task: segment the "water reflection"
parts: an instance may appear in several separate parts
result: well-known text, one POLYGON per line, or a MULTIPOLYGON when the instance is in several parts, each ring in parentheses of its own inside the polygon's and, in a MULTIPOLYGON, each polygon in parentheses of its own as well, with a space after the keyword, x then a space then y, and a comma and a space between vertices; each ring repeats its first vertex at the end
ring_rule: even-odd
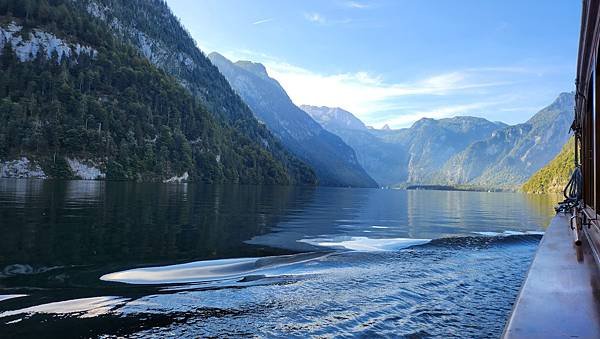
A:
POLYGON ((326 237, 407 238, 433 239, 453 235, 467 235, 477 232, 494 232, 540 230, 548 223, 556 197, 503 193, 378 190, 369 189, 301 188, 265 186, 171 185, 89 181, 0 180, 0 233, 0 269, 13 265, 29 265, 33 271, 40 272, 49 267, 81 265, 118 265, 128 268, 160 263, 174 263, 206 259, 255 257, 318 249, 307 240, 326 237))
POLYGON ((498 336, 540 238, 538 234, 549 223, 557 197, 502 193, 415 191, 361 189, 218 185, 177 185, 82 181, 0 180, 0 331, 16 336, 51 332, 58 335, 67 327, 78 335, 126 334, 163 336, 172 333, 213 336, 226 335, 325 335, 339 331, 364 335, 432 335, 444 333, 465 333, 469 336, 498 336), (429 311, 446 312, 452 323, 431 315, 429 311))
POLYGON ((291 187, 274 187, 140 184, 130 183, 82 181, 61 182, 14 180, 3 180, 0 189, 0 200, 4 201, 0 208, 0 270, 11 265, 29 265, 37 273, 40 267, 84 265, 119 265, 125 267, 146 265, 152 263, 179 262, 210 258, 221 258, 280 254, 277 250, 245 245, 244 241, 256 235, 268 232, 270 227, 292 214, 302 210, 305 202, 310 200, 313 193, 311 189, 298 190, 291 187))
POLYGON ((331 247, 344 247, 342 242, 354 241, 358 239, 367 238, 352 248, 358 248, 374 241, 398 240, 393 243, 401 242, 405 239, 433 239, 451 236, 465 236, 487 232, 508 232, 540 231, 546 227, 554 213, 552 207, 558 197, 552 196, 536 196, 517 193, 466 192, 452 191, 416 191, 355 189, 351 190, 328 188, 320 188, 315 192, 313 201, 306 205, 303 212, 280 222, 273 228, 274 232, 258 235, 246 242, 299 251, 315 250, 314 244, 323 243, 334 243, 331 247))

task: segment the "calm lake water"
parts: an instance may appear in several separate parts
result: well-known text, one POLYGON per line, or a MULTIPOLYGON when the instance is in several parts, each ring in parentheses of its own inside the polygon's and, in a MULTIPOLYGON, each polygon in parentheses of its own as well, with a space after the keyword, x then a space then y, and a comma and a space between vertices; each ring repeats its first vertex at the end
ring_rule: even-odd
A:
POLYGON ((57 336, 62 337, 145 336, 241 336, 296 337, 316 336, 499 337, 542 234, 552 215, 557 196, 533 196, 514 193, 497 193, 324 188, 142 184, 116 182, 0 180, 0 336, 57 336))

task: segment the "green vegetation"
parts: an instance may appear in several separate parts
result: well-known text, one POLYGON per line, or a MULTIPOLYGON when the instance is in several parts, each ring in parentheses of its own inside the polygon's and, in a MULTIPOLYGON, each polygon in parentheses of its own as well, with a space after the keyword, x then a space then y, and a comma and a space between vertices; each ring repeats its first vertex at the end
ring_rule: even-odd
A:
POLYGON ((93 160, 106 171, 108 179, 127 180, 160 180, 187 172, 192 180, 208 182, 222 182, 264 184, 315 184, 314 173, 300 161, 282 154, 276 156, 255 140, 270 137, 265 128, 253 123, 251 132, 244 131, 244 120, 225 121, 209 111, 206 105, 179 84, 176 79, 154 66, 134 48, 113 36, 104 23, 91 17, 68 0, 0 0, 0 23, 5 26, 12 21, 24 27, 20 34, 27 40, 34 28, 49 32, 66 41, 90 46, 99 52, 94 56, 83 54, 60 58, 55 52, 49 60, 41 48, 31 61, 21 62, 17 58, 9 42, 4 46, 0 59, 0 159, 4 160, 26 155, 38 160, 46 172, 54 177, 70 177, 70 171, 64 160, 66 156, 93 160))
POLYGON ((317 180, 313 170, 303 162, 289 153, 284 147, 269 131, 265 125, 258 122, 250 109, 234 91, 221 73, 198 48, 195 41, 173 14, 164 0, 79 0, 73 3, 84 12, 91 8, 97 8, 99 12, 98 19, 111 27, 112 32, 135 47, 147 58, 151 59, 153 64, 176 79, 201 102, 206 109, 214 115, 216 119, 230 126, 245 137, 256 147, 266 148, 273 158, 284 167, 292 183, 315 184, 317 180))
POLYGON ((568 182, 571 174, 574 169, 574 138, 571 138, 564 146, 559 154, 544 167, 532 175, 532 177, 521 187, 524 192, 537 194, 562 192, 562 191, 568 182))

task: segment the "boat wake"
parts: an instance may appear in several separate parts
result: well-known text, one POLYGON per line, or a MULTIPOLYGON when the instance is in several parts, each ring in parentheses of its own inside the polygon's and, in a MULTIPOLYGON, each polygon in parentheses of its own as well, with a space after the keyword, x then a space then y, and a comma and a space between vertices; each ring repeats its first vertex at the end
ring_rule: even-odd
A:
POLYGON ((133 269, 112 273, 101 276, 100 280, 111 282, 119 282, 131 284, 166 284, 189 283, 203 281, 221 280, 251 276, 264 276, 276 274, 282 272, 291 272, 300 265, 308 261, 316 261, 330 254, 326 252, 313 252, 300 254, 253 258, 239 258, 199 261, 181 264, 133 269))
MULTIPOLYGON (((458 322, 447 320, 461 318, 465 309, 476 310, 467 316, 469 323, 477 323, 487 329, 497 326, 497 331, 503 330, 496 317, 485 312, 498 312, 498 302, 502 303, 500 317, 506 317, 541 235, 529 232, 496 234, 480 234, 432 239, 345 237, 325 237, 302 239, 305 243, 320 247, 323 251, 267 257, 209 260, 162 266, 129 269, 101 275, 102 285, 92 291, 88 288, 75 291, 67 301, 62 294, 57 294, 50 298, 33 290, 27 291, 29 295, 13 294, 0 297, 0 325, 12 329, 15 334, 44 320, 44 326, 52 325, 55 331, 63 330, 65 321, 87 321, 86 326, 109 323, 120 328, 133 328, 130 324, 136 324, 136 331, 155 331, 157 321, 162 324, 161 333, 172 335, 173 328, 182 328, 192 334, 205 329, 211 333, 233 333, 243 336, 250 322, 260 329, 270 329, 263 336, 284 337, 285 331, 271 328, 274 317, 294 326, 333 326, 333 330, 352 328, 357 321, 362 324, 372 322, 396 335, 397 328, 403 328, 406 336, 414 336, 414 328, 422 328, 423 323, 430 324, 422 336, 441 336, 448 333, 464 333, 458 322), (347 317, 327 318, 327 325, 323 321, 323 310, 329 310, 341 304, 353 306, 347 317), (394 320, 402 318, 402 327, 394 320), (306 318, 305 314, 314 314, 314 318, 306 318), (301 316, 298 309, 306 310, 301 316), (394 315, 392 320, 384 317, 394 315)), ((470 327, 474 338, 481 333, 470 327)))
MULTIPOLYGON (((491 246, 511 243, 532 242, 539 241, 541 232, 524 231, 526 232, 507 231, 503 232, 474 232, 477 236, 450 237, 435 239, 392 238, 376 238, 345 236, 312 238, 296 240, 324 250, 322 251, 268 257, 223 259, 198 261, 187 263, 163 266, 137 268, 101 275, 100 280, 108 282, 114 282, 138 285, 156 285, 181 284, 204 283, 214 282, 219 286, 226 281, 231 281, 235 283, 245 283, 262 279, 288 276, 299 276, 315 274, 332 268, 329 264, 336 259, 329 260, 329 256, 338 256, 345 255, 344 261, 351 261, 347 256, 352 253, 391 252, 422 246, 442 247, 459 250, 466 247, 491 246)), ((334 266, 340 264, 336 262, 334 266)))
POLYGON ((390 251, 397 250, 413 246, 425 244, 431 241, 432 239, 393 238, 385 238, 381 239, 377 238, 339 236, 341 237, 327 238, 303 239, 297 241, 315 246, 336 249, 344 249, 354 251, 374 252, 377 251, 390 251))

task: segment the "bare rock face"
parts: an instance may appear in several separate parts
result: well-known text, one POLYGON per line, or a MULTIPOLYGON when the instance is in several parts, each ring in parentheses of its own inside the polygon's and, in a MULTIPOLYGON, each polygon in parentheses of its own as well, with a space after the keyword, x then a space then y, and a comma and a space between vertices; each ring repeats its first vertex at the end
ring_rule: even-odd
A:
POLYGON ((83 53, 95 58, 98 52, 89 46, 85 46, 78 43, 70 43, 52 34, 35 28, 25 40, 21 34, 23 27, 18 25, 14 21, 4 27, 0 27, 0 51, 4 48, 5 44, 10 44, 18 59, 22 62, 33 60, 41 52, 47 59, 51 59, 55 53, 59 63, 64 58, 77 57, 83 53))
POLYGON ((325 128, 341 137, 346 143, 355 149, 359 162, 372 177, 382 185, 415 184, 450 185, 467 185, 489 188, 516 189, 534 173, 556 156, 569 137, 568 131, 572 119, 574 93, 562 93, 552 104, 537 113, 525 123, 512 126, 475 117, 460 116, 440 120, 424 118, 414 123, 410 128, 396 129, 385 128, 377 129, 367 127, 351 113, 338 108, 303 106, 301 107, 325 128))
POLYGON ((80 179, 87 180, 93 180, 104 179, 107 175, 102 171, 100 170, 99 166, 92 161, 85 161, 80 159, 72 158, 65 158, 74 176, 80 179))
POLYGON ((47 177, 41 167, 36 162, 30 161, 27 157, 23 157, 18 159, 0 162, 0 178, 31 178, 46 179, 47 177))
POLYGON ((569 128, 573 117, 574 93, 562 93, 553 103, 537 113, 525 123, 506 127, 495 132, 490 137, 471 144, 463 151, 452 157, 445 165, 440 174, 441 179, 454 184, 469 184, 481 186, 515 188, 520 186, 534 173, 555 157, 560 151, 569 138, 569 128))
POLYGON ((227 79, 229 83, 251 109, 258 120, 264 123, 267 127, 282 143, 286 148, 313 168, 321 184, 331 186, 376 187, 377 183, 369 176, 361 166, 353 149, 344 142, 341 138, 325 129, 308 114, 293 103, 285 91, 276 80, 270 77, 263 64, 246 61, 239 61, 234 63, 217 53, 211 53, 208 57, 211 61, 227 79))

